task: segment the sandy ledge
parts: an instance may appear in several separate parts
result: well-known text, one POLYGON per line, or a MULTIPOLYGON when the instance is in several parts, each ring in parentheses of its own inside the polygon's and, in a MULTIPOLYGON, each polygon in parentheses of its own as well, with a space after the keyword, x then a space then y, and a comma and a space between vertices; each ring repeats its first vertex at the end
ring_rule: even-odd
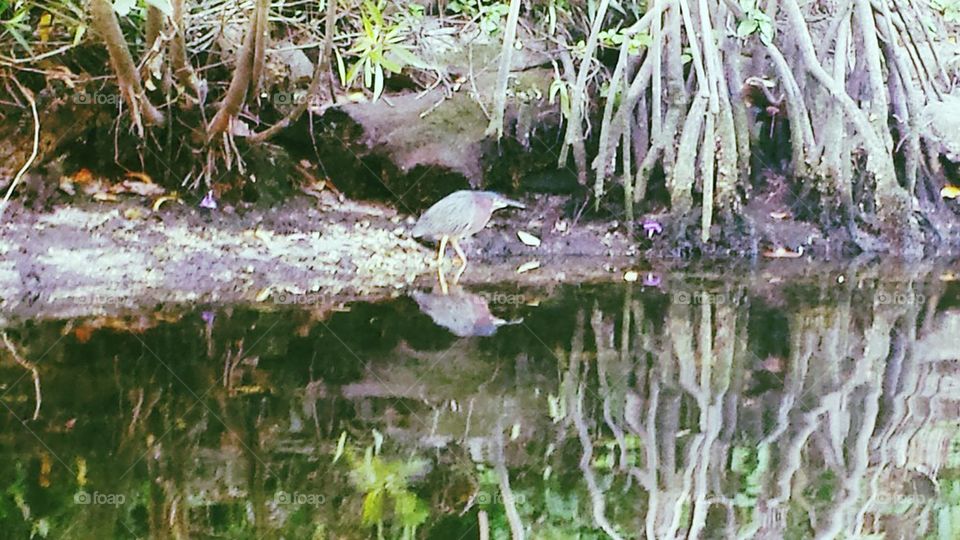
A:
MULTIPOLYGON (((378 301, 437 286, 431 247, 409 238, 414 219, 383 205, 346 201, 323 204, 310 197, 292 199, 280 207, 209 211, 186 205, 168 204, 155 213, 136 200, 113 203, 87 203, 58 207, 48 213, 36 213, 11 205, 0 225, 0 326, 30 318, 61 318, 118 314, 168 304, 298 304, 329 307, 352 301, 378 301)), ((471 262, 460 283, 467 287, 551 288, 557 284, 622 281, 626 270, 655 274, 664 289, 681 287, 690 282, 717 283, 750 281, 755 288, 783 279, 822 280, 825 272, 849 272, 851 264, 879 279, 913 279, 936 269, 957 266, 943 261, 897 265, 888 260, 867 259, 831 263, 811 257, 793 260, 729 260, 720 265, 703 262, 691 268, 688 261, 655 255, 657 248, 642 250, 614 222, 568 223, 558 216, 556 201, 539 199, 522 213, 498 212, 488 227, 464 245, 471 262), (543 243, 536 247, 524 245, 515 234, 521 229, 536 235, 543 243), (518 274, 519 266, 536 261, 539 268, 518 274)), ((448 277, 456 270, 450 264, 448 277)))
MULTIPOLYGON (((0 225, 0 307, 6 318, 95 315, 164 303, 311 302, 318 298, 341 301, 372 300, 396 296, 412 285, 427 286, 435 279, 432 250, 408 235, 414 219, 382 205, 344 201, 329 207, 305 196, 270 209, 249 208, 232 211, 210 211, 169 203, 155 213, 135 199, 118 203, 84 203, 58 207, 48 213, 35 213, 12 204, 0 225)), ((620 256, 616 268, 630 264, 624 256, 630 246, 621 233, 612 235, 593 227, 584 227, 568 235, 558 235, 536 249, 522 244, 515 235, 515 224, 497 221, 465 246, 473 260, 463 282, 484 281, 515 273, 515 268, 527 260, 544 259, 545 268, 528 274, 532 281, 582 280, 614 270, 612 264, 549 264, 551 259, 590 247, 588 255, 620 256), (495 271, 484 271, 484 261, 496 260, 495 271)))

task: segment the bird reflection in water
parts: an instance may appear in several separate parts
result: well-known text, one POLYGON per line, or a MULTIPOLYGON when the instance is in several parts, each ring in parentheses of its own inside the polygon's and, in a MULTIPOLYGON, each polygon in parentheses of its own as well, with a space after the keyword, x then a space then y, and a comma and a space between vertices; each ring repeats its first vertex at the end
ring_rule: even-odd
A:
POLYGON ((416 301, 421 311, 430 317, 436 324, 445 328, 458 337, 480 336, 492 336, 500 326, 521 323, 523 319, 508 321, 498 318, 490 312, 487 300, 482 296, 465 291, 461 287, 453 285, 444 293, 430 293, 415 291, 411 293, 412 298, 416 301))

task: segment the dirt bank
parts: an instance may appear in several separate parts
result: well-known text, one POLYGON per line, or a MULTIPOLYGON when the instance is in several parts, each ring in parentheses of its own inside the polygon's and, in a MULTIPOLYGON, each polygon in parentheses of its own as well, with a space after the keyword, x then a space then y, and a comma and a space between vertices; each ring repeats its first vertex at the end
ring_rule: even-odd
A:
MULTIPOLYGON (((414 219, 381 205, 300 197, 272 209, 247 206, 207 210, 188 205, 168 203, 155 212, 133 199, 120 203, 83 203, 57 207, 52 212, 36 213, 17 205, 9 208, 0 227, 0 305, 5 319, 64 317, 111 314, 169 303, 306 304, 328 308, 354 300, 376 301, 437 284, 432 248, 409 237, 414 219)), ((638 284, 668 288, 671 275, 715 280, 762 265, 756 276, 808 275, 849 266, 849 259, 832 258, 815 241, 800 259, 766 260, 761 249, 753 259, 735 251, 703 254, 693 268, 689 250, 667 244, 665 236, 629 238, 618 222, 578 222, 565 217, 555 196, 528 197, 528 210, 498 212, 487 228, 463 245, 471 262, 461 281, 465 285, 499 284, 514 287, 541 287, 555 284, 623 280, 625 272, 636 270, 638 284), (521 230, 539 239, 540 246, 525 245, 517 235, 521 230), (720 268, 717 257, 727 257, 720 268)), ((807 242, 809 229, 789 223, 773 231, 789 241, 807 242)), ((451 250, 444 268, 449 278, 455 271, 451 250)))
MULTIPOLYGON (((159 303, 202 302, 297 302, 367 300, 387 297, 421 279, 433 280, 433 251, 409 237, 413 219, 385 206, 347 201, 324 205, 311 198, 296 198, 278 207, 268 209, 245 207, 210 210, 168 203, 156 212, 133 200, 110 204, 82 203, 59 207, 48 213, 35 213, 15 204, 9 208, 0 227, 0 305, 8 316, 65 316, 105 313, 159 303)), ((464 244, 475 262, 465 278, 469 280, 485 260, 509 260, 524 255, 552 258, 581 254, 622 259, 631 249, 623 235, 599 226, 580 227, 572 233, 550 238, 535 250, 520 243, 515 234, 516 223, 497 221, 474 241, 464 244)), ((610 269, 600 264, 590 264, 560 276, 551 274, 551 279, 588 279, 590 272, 605 273, 610 269)))
POLYGON ((208 211, 170 203, 155 213, 136 202, 106 205, 88 204, 57 208, 51 213, 35 214, 18 207, 9 209, 0 233, 0 290, 4 311, 24 315, 45 313, 96 312, 99 306, 108 311, 120 306, 141 306, 154 302, 231 302, 283 295, 319 294, 350 297, 404 286, 427 269, 426 250, 404 235, 405 220, 384 207, 347 203, 336 209, 320 209, 309 200, 294 200, 280 208, 265 210, 208 211))

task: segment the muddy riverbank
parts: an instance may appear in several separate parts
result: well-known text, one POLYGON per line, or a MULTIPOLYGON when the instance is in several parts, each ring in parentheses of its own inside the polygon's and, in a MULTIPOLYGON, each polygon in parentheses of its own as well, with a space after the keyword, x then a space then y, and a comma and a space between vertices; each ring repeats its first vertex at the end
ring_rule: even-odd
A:
MULTIPOLYGON (((115 314, 161 304, 306 303, 326 310, 354 300, 375 301, 437 286, 433 246, 413 240, 409 232, 416 219, 383 205, 301 197, 272 208, 228 207, 210 211, 186 204, 168 204, 155 212, 134 199, 118 203, 79 203, 39 213, 12 205, 0 227, 0 302, 5 319, 64 317, 115 314)), ((902 276, 944 266, 949 271, 949 253, 935 262, 897 264, 894 259, 865 255, 858 258, 832 257, 823 244, 811 243, 801 258, 767 259, 761 246, 752 256, 737 251, 693 253, 687 248, 670 245, 661 236, 629 238, 619 223, 608 221, 573 221, 564 217, 551 197, 530 198, 525 212, 499 212, 486 229, 464 244, 471 262, 460 283, 468 287, 489 284, 542 288, 565 283, 635 280, 639 286, 668 288, 672 275, 723 281, 743 269, 760 267, 754 279, 776 283, 788 276, 818 279, 835 269, 838 276, 852 266, 876 268, 870 271, 902 276), (524 231, 541 241, 536 247, 519 240, 518 231, 524 231)), ((812 234, 807 227, 789 223, 773 232, 784 236, 782 242, 807 242, 812 234)), ((456 272, 451 251, 445 263, 448 277, 456 272)))
MULTIPOLYGON (((434 279, 433 250, 409 237, 414 218, 381 205, 344 201, 327 207, 310 198, 295 198, 278 207, 263 209, 250 207, 212 211, 176 204, 153 211, 134 201, 106 204, 88 203, 55 208, 52 212, 36 213, 17 206, 9 208, 0 230, 0 293, 5 314, 71 316, 161 303, 202 302, 225 303, 268 301, 298 303, 386 298, 419 281, 434 279)), ((529 259, 544 257, 544 262, 567 256, 586 255, 619 261, 615 264, 554 265, 565 270, 548 274, 555 280, 589 279, 591 273, 605 274, 625 266, 630 248, 623 235, 590 225, 546 241, 537 249, 521 245, 509 223, 497 222, 472 243, 464 243, 475 261, 464 281, 492 278, 490 271, 483 271, 483 261, 514 259, 527 250, 529 259)))

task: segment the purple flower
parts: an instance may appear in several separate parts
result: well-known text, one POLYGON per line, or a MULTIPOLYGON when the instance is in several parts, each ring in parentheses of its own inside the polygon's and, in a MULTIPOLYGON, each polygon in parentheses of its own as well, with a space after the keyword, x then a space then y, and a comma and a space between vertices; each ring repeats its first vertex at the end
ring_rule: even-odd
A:
POLYGON ((662 233, 663 229, 662 225, 659 222, 652 219, 645 219, 643 222, 643 228, 647 235, 648 239, 653 237, 654 235, 662 233))
POLYGON ((203 311, 200 316, 207 325, 212 325, 215 319, 215 313, 211 311, 203 311))
POLYGON ((218 207, 217 203, 215 199, 213 190, 209 190, 208 192, 201 201, 199 205, 202 208, 214 210, 218 207))
POLYGON ((643 286, 654 287, 659 287, 661 283, 661 279, 659 275, 652 273, 646 273, 642 281, 643 286))

